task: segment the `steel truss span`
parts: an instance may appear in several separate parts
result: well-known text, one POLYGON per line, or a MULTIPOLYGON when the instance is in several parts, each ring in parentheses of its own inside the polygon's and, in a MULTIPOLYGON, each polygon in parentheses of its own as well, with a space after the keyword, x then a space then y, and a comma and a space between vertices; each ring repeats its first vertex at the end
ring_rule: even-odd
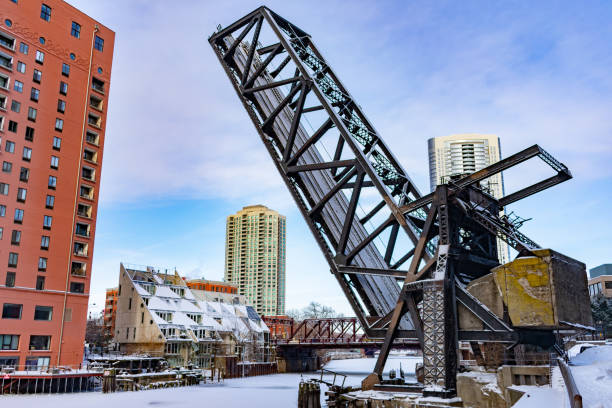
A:
POLYGON ((384 340, 375 371, 380 375, 390 348, 396 339, 418 340, 424 352, 425 386, 446 396, 454 394, 457 340, 516 342, 519 336, 464 289, 464 284, 497 266, 496 237, 503 239, 522 254, 539 247, 519 231, 517 226, 499 214, 504 206, 570 178, 569 170, 536 145, 471 175, 439 187, 434 193, 423 196, 320 52, 309 34, 265 7, 261 7, 225 28, 220 27, 208 40, 313 234, 367 336, 384 340), (498 201, 479 188, 478 182, 533 157, 539 157, 557 172, 555 176, 510 195, 498 201), (486 331, 466 331, 459 329, 456 317, 456 302, 461 303, 483 322, 486 331))

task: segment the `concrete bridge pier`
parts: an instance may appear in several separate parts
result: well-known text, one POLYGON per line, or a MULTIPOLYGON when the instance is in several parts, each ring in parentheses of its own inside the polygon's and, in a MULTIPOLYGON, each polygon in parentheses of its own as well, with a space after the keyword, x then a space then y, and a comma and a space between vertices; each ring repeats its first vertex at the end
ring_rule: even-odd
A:
POLYGON ((318 354, 316 349, 303 347, 283 347, 277 353, 278 370, 280 373, 289 372, 312 372, 320 369, 322 360, 318 354))

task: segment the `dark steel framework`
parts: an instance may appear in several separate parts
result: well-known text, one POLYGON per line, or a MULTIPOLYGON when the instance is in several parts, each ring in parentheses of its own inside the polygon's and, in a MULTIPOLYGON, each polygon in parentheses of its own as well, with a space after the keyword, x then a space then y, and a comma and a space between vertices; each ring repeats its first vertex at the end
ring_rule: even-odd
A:
POLYGON ((517 230, 520 225, 501 214, 505 206, 572 177, 569 170, 538 146, 533 146, 472 174, 438 187, 433 193, 423 196, 318 50, 310 35, 265 7, 261 7, 226 28, 219 27, 209 41, 325 256, 335 276, 368 337, 385 339, 374 371, 380 376, 394 339, 418 339, 424 352, 425 390, 437 395, 454 395, 457 364, 457 341, 494 341, 515 344, 550 334, 518 332, 492 313, 464 289, 466 283, 487 273, 498 264, 495 237, 501 238, 521 254, 528 254, 539 245, 517 230), (498 200, 480 189, 480 181, 534 157, 539 157, 557 172, 554 176, 498 200), (457 301, 483 322, 484 330, 470 331, 458 328, 457 301))

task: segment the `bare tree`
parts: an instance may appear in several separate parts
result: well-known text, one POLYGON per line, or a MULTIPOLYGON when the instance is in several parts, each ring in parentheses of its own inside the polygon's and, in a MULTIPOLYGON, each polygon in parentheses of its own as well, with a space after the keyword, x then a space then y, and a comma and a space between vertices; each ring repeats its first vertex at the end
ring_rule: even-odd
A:
POLYGON ((312 301, 309 305, 300 310, 294 309, 287 311, 288 315, 296 320, 300 320, 318 318, 326 318, 341 317, 341 314, 339 314, 331 307, 323 305, 317 302, 312 301))

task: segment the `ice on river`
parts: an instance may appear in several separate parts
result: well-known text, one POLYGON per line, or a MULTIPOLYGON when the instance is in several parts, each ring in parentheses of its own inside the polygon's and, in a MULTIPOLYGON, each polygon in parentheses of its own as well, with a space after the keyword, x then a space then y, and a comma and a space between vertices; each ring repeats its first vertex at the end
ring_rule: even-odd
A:
MULTIPOLYGON (((220 384, 202 384, 197 386, 130 392, 121 392, 109 394, 98 392, 70 394, 36 395, 14 395, 0 396, 0 407, 25 408, 41 406, 45 408, 141 408, 214 407, 231 408, 235 407, 258 408, 280 408, 295 407, 297 403, 298 386, 301 378, 319 377, 316 373, 299 375, 290 373, 226 380, 220 384)), ((372 372, 376 358, 340 360, 329 362, 326 368, 348 375, 346 385, 358 385, 365 376, 372 372)), ((413 357, 390 357, 384 371, 399 369, 400 364, 407 375, 414 375, 414 365, 422 359, 413 357)), ((321 393, 323 398, 325 389, 323 387, 321 393)))

